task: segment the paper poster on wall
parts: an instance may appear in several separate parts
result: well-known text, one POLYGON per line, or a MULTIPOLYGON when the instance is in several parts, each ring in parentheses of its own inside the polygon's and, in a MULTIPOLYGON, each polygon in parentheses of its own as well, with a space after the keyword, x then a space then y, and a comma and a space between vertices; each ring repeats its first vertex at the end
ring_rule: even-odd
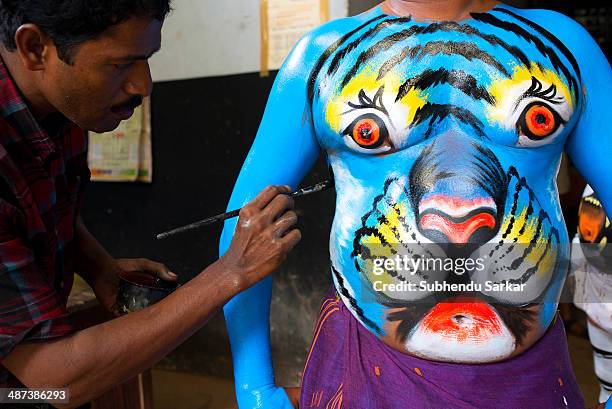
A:
POLYGON ((321 24, 329 20, 329 0, 261 0, 261 40, 262 44, 261 61, 261 71, 264 76, 269 70, 279 69, 290 51, 300 38, 305 34, 321 24))
POLYGON ((143 182, 150 183, 152 179, 152 156, 151 133, 150 98, 145 98, 142 105, 136 109, 132 117, 120 124, 118 128, 113 131, 100 134, 89 132, 89 142, 88 161, 93 181, 122 182, 143 182))

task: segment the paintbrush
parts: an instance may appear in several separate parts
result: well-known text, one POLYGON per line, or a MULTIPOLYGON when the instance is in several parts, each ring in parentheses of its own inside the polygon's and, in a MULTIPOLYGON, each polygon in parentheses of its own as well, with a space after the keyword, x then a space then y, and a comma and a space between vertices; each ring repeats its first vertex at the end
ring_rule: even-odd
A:
MULTIPOLYGON (((232 218, 237 217, 241 209, 238 209, 217 215, 179 227, 173 229, 156 235, 156 239, 160 240, 177 234, 196 229, 232 218)), ((327 190, 333 186, 332 180, 325 180, 325 181, 300 189, 290 194, 291 197, 301 197, 327 190)))

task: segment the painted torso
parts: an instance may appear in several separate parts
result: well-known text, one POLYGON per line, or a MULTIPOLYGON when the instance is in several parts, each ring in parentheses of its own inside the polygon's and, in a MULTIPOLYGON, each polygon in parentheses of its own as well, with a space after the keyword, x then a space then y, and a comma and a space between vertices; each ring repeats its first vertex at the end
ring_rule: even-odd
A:
MULTIPOLYGON (((519 354, 541 337, 553 320, 567 265, 568 242, 555 185, 555 176, 562 149, 596 192, 608 214, 612 214, 612 180, 606 171, 612 151, 609 124, 612 102, 612 69, 597 43, 580 24, 561 14, 546 10, 523 10, 504 6, 458 23, 424 23, 382 14, 380 7, 362 15, 328 22, 305 36, 295 46, 276 78, 257 134, 237 180, 227 209, 242 207, 269 184, 298 186, 323 151, 333 168, 337 192, 337 207, 330 240, 331 271, 341 298, 361 324, 397 350, 435 360, 451 362, 493 362, 519 354), (523 291, 472 290, 463 292, 374 290, 373 283, 406 285, 421 281, 442 283, 458 285, 493 283, 525 284, 523 291), (379 272, 375 263, 395 255, 451 261, 454 271, 439 268, 413 274, 384 266, 379 272), (484 271, 463 271, 455 261, 482 258, 484 271)), ((272 280, 265 280, 235 297, 223 307, 232 348, 238 402, 241 407, 293 408, 283 388, 276 386, 271 361, 269 320, 272 280)), ((237 220, 227 220, 220 243, 221 255, 229 247, 237 220)), ((489 391, 501 401, 513 400, 507 394, 489 391)))
POLYGON ((330 241, 331 268, 337 291, 356 318, 385 342, 403 352, 435 360, 455 362, 488 362, 502 360, 521 352, 537 341, 551 324, 567 268, 568 240, 554 181, 565 142, 576 121, 582 104, 580 73, 570 52, 546 30, 515 15, 511 8, 500 7, 460 22, 420 22, 384 14, 378 9, 346 21, 346 32, 325 51, 312 71, 309 83, 309 100, 317 140, 326 153, 336 179, 337 203, 330 241), (395 263, 382 264, 387 257, 395 263), (431 287, 437 283, 447 287, 431 287))

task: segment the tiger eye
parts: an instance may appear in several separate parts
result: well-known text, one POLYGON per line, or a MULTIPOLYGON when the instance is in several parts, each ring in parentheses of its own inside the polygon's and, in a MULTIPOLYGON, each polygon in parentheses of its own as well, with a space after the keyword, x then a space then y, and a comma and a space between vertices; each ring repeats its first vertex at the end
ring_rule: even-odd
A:
POLYGON ((369 118, 365 118, 357 122, 353 131, 353 135, 352 136, 356 143, 364 147, 368 147, 377 144, 380 139, 380 129, 378 125, 374 120, 369 118))
POLYGON ((525 115, 525 120, 528 131, 534 136, 538 138, 543 138, 548 136, 553 133, 556 128, 556 119, 552 111, 548 107, 541 105, 532 105, 527 111, 525 115))

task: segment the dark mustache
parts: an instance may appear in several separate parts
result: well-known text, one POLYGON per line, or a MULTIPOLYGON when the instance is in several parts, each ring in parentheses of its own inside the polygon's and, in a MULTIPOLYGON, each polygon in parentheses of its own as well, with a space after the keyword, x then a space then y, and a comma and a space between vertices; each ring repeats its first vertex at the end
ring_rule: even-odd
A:
POLYGON ((114 111, 132 110, 136 108, 142 104, 143 102, 143 97, 141 96, 134 96, 124 103, 115 106, 111 109, 114 111))

